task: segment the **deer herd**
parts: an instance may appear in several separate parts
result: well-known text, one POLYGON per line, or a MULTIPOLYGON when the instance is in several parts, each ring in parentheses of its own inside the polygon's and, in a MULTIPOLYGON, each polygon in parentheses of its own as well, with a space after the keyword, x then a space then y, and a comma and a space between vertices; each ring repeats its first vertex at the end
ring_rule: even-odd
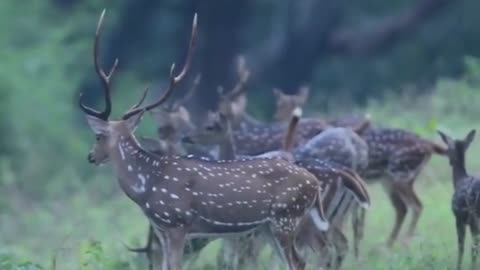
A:
POLYGON ((413 215, 406 232, 406 241, 413 237, 423 209, 422 203, 415 191, 414 182, 433 154, 443 155, 449 158, 453 171, 454 193, 452 206, 456 220, 458 239, 458 268, 461 267, 466 226, 470 227, 474 240, 473 262, 475 262, 480 242, 480 181, 466 173, 464 155, 474 136, 474 130, 463 140, 456 140, 439 131, 446 146, 422 138, 408 131, 374 126, 368 116, 327 120, 302 117, 302 109, 308 98, 309 88, 301 88, 297 95, 288 95, 279 90, 273 90, 276 101, 275 123, 260 122, 246 112, 246 87, 250 75, 244 60, 240 59, 237 65, 238 82, 230 91, 218 87, 219 101, 216 111, 209 113, 206 121, 198 127, 193 124, 188 111, 184 106, 201 80, 199 76, 194 79, 190 92, 184 97, 168 106, 164 104, 188 74, 197 42, 197 15, 193 20, 192 32, 185 63, 178 75, 174 74, 175 66, 171 68, 168 88, 163 95, 148 105, 144 105, 148 88, 144 92, 140 100, 117 120, 108 119, 112 111, 111 92, 111 80, 119 61, 107 73, 102 69, 99 59, 99 44, 105 10, 98 21, 94 44, 94 59, 95 69, 102 82, 106 109, 98 111, 86 106, 80 97, 80 107, 86 115, 88 124, 96 136, 96 142, 88 155, 88 162, 98 165, 109 162, 122 190, 142 210, 150 225, 146 247, 129 250, 147 253, 150 269, 181 270, 184 256, 198 254, 212 239, 223 238, 217 262, 219 269, 256 269, 261 248, 269 242, 288 270, 301 270, 311 263, 318 269, 339 269, 347 253, 349 244, 344 229, 346 218, 351 217, 354 255, 358 258, 364 227, 366 211, 371 204, 367 184, 378 180, 382 183, 396 213, 394 224, 386 244, 391 248, 398 238, 409 208, 413 215), (135 131, 146 111, 150 113, 157 125, 159 138, 136 137, 135 131))

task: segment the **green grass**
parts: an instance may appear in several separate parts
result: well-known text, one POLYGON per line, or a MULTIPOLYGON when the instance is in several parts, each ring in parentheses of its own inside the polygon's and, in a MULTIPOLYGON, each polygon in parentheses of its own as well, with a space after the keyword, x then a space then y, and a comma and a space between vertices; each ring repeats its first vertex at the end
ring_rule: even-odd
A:
MULTIPOLYGON (((0 229, 0 254, 8 254, 26 258, 49 269, 55 264, 57 269, 120 269, 145 269, 144 258, 130 253, 123 247, 122 242, 139 245, 144 241, 147 226, 141 213, 133 203, 117 189, 117 185, 112 177, 106 177, 102 175, 95 181, 107 181, 112 188, 110 197, 101 199, 95 198, 95 190, 81 190, 67 199, 35 204, 19 199, 15 204, 14 212, 1 215, 2 225, 0 229)), ((381 249, 393 224, 392 208, 380 184, 369 185, 373 204, 368 212, 365 239, 362 245, 362 259, 356 262, 350 254, 344 269, 366 270, 379 269, 452 269, 456 255, 456 238, 450 206, 452 187, 450 180, 450 169, 445 159, 435 157, 427 167, 417 184, 417 189, 424 203, 425 208, 418 227, 418 235, 407 247, 399 241, 394 250, 387 252, 381 249)), ((208 246, 201 254, 200 258, 193 269, 212 269, 218 245, 218 241, 208 246)), ((262 269, 269 269, 268 256, 263 256, 262 269)), ((350 233, 350 227, 348 223, 345 230, 350 233)), ((471 152, 480 149, 476 146, 471 152)), ((469 263, 468 254, 465 261, 469 263)))

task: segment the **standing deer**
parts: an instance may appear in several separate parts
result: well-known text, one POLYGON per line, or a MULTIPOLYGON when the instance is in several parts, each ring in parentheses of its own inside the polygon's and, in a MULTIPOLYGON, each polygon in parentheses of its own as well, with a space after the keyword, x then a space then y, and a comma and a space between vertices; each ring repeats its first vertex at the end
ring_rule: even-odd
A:
MULTIPOLYGON (((396 213, 395 223, 389 236, 387 242, 387 247, 391 248, 397 239, 409 208, 413 211, 413 216, 408 228, 407 235, 407 241, 413 237, 420 217, 424 207, 414 189, 414 184, 418 176, 433 154, 445 155, 446 151, 445 147, 429 141, 402 129, 376 127, 371 127, 359 132, 361 136, 366 142, 368 146, 368 167, 358 172, 368 183, 382 179, 390 200, 396 213)), ((351 118, 339 119, 327 122, 333 125, 348 125, 357 124, 359 119, 355 117, 351 118)), ((361 209, 358 217, 364 218, 365 214, 361 209)), ((358 224, 360 226, 365 222, 361 219, 358 224)), ((287 94, 282 98, 287 100, 287 94)))
MULTIPOLYGON (((318 135, 314 137, 306 143, 295 149, 294 153, 296 161, 302 161, 307 164, 318 164, 319 167, 326 166, 340 170, 352 170, 351 174, 357 181, 357 185, 368 195, 364 182, 355 172, 363 169, 368 166, 368 147, 365 141, 359 135, 349 128, 344 128, 339 127, 335 128, 330 128, 318 135)), ((353 195, 345 193, 348 189, 343 189, 343 191, 337 192, 337 198, 344 196, 350 197, 350 201, 347 199, 337 207, 341 209, 344 208, 346 213, 349 209, 351 204, 353 228, 353 241, 355 256, 358 257, 359 253, 359 244, 363 236, 364 215, 366 211, 361 211, 362 207, 358 204, 350 203, 353 195)), ((335 224, 330 218, 329 221, 340 228, 342 227, 344 215, 340 215, 339 222, 335 224)), ((339 247, 343 249, 346 245, 346 238, 340 236, 339 239, 345 239, 345 243, 340 243, 339 247)), ((333 211, 325 205, 327 214, 333 211)), ((369 124, 368 119, 364 126, 369 124)), ((330 205, 336 208, 337 205, 330 205)), ((339 262, 343 259, 339 257, 339 262)))
MULTIPOLYGON (((367 207, 370 202, 368 194, 362 180, 346 165, 342 167, 327 158, 333 158, 344 161, 350 160, 354 163, 362 163, 366 158, 366 144, 356 135, 344 152, 338 150, 339 145, 333 145, 331 138, 332 133, 327 130, 325 135, 321 138, 312 139, 312 141, 293 150, 293 156, 288 156, 293 144, 295 127, 299 121, 299 113, 295 112, 290 122, 283 146, 284 151, 275 151, 264 155, 275 155, 283 156, 286 160, 290 159, 298 165, 304 167, 316 176, 320 181, 324 191, 322 195, 324 206, 327 212, 327 218, 333 226, 327 235, 319 234, 310 220, 304 223, 299 231, 297 242, 301 247, 311 246, 317 254, 323 254, 328 241, 333 241, 337 257, 334 261, 328 262, 338 268, 343 260, 347 246, 346 238, 340 229, 343 218, 351 205, 358 204, 362 207, 367 207), (323 159, 318 151, 321 146, 330 149, 337 149, 336 156, 331 152, 326 152, 323 159), (364 143, 353 150, 348 147, 364 143), (358 152, 358 158, 356 153, 352 154, 348 151, 358 152)), ((183 139, 195 144, 218 145, 221 155, 230 159, 237 157, 230 122, 227 116, 218 113, 210 113, 208 120, 203 128, 183 139)), ((333 133, 337 134, 339 130, 335 129, 333 133)), ((341 146, 345 147, 345 142, 341 146)))
MULTIPOLYGON (((97 111, 83 104, 82 95, 79 103, 86 116, 88 124, 96 135, 96 142, 88 156, 88 162, 99 165, 110 161, 120 186, 127 196, 140 207, 154 228, 155 234, 160 240, 162 248, 162 270, 181 270, 182 256, 185 240, 191 238, 233 235, 263 229, 269 235, 290 270, 304 269, 305 264, 294 244, 297 227, 302 223, 306 215, 312 217, 318 230, 322 231, 328 229, 328 223, 324 217, 320 197, 321 191, 318 180, 306 170, 279 158, 247 159, 235 161, 211 161, 192 157, 160 156, 147 151, 140 147, 133 133, 140 122, 144 112, 149 111, 162 104, 171 94, 176 85, 185 77, 190 66, 196 38, 197 19, 196 14, 193 21, 192 34, 185 64, 179 75, 173 76, 174 64, 171 69, 169 87, 161 97, 151 104, 142 106, 140 101, 124 114, 120 120, 109 120, 111 109, 110 86, 111 78, 114 73, 117 61, 109 73, 105 73, 100 67, 96 49, 94 52, 95 66, 103 84, 106 106, 104 111, 97 111)), ((98 22, 95 43, 97 48, 99 35, 105 13, 103 12, 98 22)))
POLYGON ((469 147, 475 136, 475 130, 471 130, 463 140, 455 140, 441 131, 437 131, 448 147, 447 153, 448 155, 453 174, 452 181, 453 179, 454 192, 452 200, 452 208, 456 221, 456 226, 458 242, 458 248, 457 269, 460 270, 462 266, 466 228, 468 225, 473 239, 472 244, 472 261, 471 270, 478 269, 476 261, 480 248, 480 178, 469 175, 465 167, 465 154, 469 147))
MULTIPOLYGON (((299 89, 297 94, 284 94, 281 90, 277 89, 273 89, 273 93, 275 100, 274 119, 279 122, 284 122, 288 121, 288 115, 297 107, 304 107, 308 99, 310 91, 308 87, 303 86, 299 89)), ((354 127, 362 124, 366 119, 363 117, 356 115, 352 115, 350 116, 344 116, 339 118, 326 120, 326 121, 320 119, 306 118, 305 121, 308 119, 308 122, 317 122, 325 124, 329 126, 336 127, 354 127)))

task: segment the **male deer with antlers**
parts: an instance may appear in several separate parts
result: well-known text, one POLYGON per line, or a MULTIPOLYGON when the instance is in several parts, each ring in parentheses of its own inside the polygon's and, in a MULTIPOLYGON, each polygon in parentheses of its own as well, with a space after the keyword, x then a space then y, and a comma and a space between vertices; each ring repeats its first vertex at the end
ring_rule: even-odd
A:
MULTIPOLYGON (((174 66, 171 67, 169 87, 159 99, 148 105, 142 106, 141 101, 124 114, 120 120, 115 121, 109 120, 111 110, 110 83, 117 61, 111 71, 107 74, 101 69, 97 55, 97 50, 94 51, 95 65, 104 87, 106 106, 105 110, 100 112, 84 105, 80 96, 80 106, 87 116, 87 120, 96 137, 96 142, 88 156, 88 161, 97 165, 110 161, 121 188, 129 198, 141 208, 151 223, 162 246, 162 270, 181 270, 184 241, 188 238, 237 234, 264 228, 268 232, 289 269, 304 269, 304 262, 294 246, 296 230, 307 214, 313 218, 318 230, 328 229, 328 223, 325 219, 319 195, 321 191, 317 179, 306 170, 278 158, 250 159, 229 162, 223 161, 212 161, 172 156, 159 156, 145 150, 140 147, 133 133, 139 123, 144 112, 149 111, 162 104, 171 94, 175 86, 185 77, 190 65, 196 38, 196 15, 193 22, 192 36, 185 64, 179 75, 173 76, 174 66)), ((105 13, 103 12, 98 23, 94 47, 98 46, 99 34, 105 13)))

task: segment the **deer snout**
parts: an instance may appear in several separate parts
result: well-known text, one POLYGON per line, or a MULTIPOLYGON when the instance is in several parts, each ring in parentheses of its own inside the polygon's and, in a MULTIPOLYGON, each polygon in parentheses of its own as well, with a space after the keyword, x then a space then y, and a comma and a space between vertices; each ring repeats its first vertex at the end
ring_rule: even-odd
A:
POLYGON ((184 136, 183 138, 182 136, 181 143, 190 144, 195 144, 194 140, 189 136, 184 136))
POLYGON ((93 153, 89 153, 87 157, 88 162, 92 164, 95 163, 95 160, 92 154, 93 153))

